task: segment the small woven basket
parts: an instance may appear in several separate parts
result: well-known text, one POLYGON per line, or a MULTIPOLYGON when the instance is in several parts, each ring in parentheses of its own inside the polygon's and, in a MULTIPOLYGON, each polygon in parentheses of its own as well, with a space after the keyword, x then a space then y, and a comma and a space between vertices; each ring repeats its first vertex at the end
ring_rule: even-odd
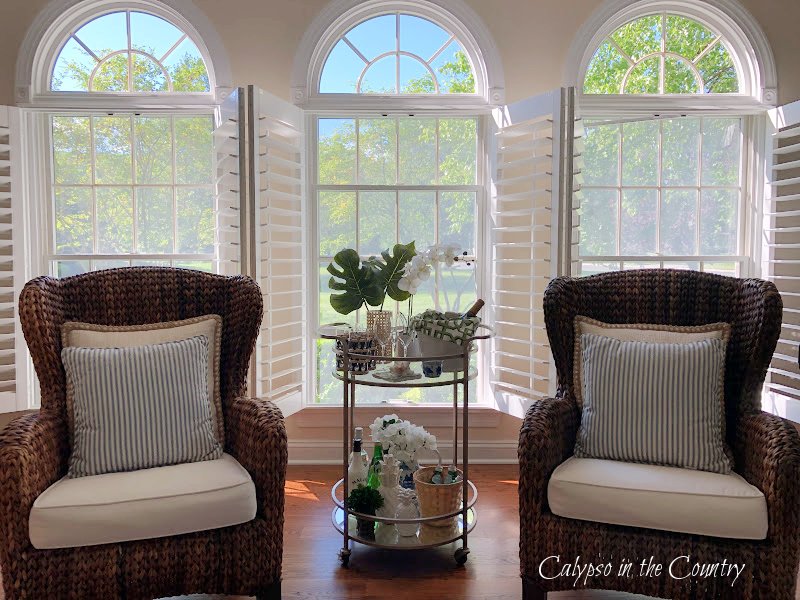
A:
MULTIPOLYGON (((422 467, 414 473, 414 479, 421 517, 431 517, 451 513, 461 508, 462 498, 463 482, 459 481, 455 483, 445 484, 437 484, 429 483, 436 467, 422 467)), ((453 525, 456 517, 447 517, 449 518, 424 523, 436 527, 448 527, 453 525)), ((462 470, 458 469, 458 474, 463 478, 462 470)))

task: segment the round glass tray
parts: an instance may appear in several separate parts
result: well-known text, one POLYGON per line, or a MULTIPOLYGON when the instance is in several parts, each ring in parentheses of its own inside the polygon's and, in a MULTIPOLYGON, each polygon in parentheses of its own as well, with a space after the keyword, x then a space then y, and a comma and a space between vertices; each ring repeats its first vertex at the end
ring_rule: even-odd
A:
MULTIPOLYGON (((421 376, 415 379, 406 379, 395 381, 380 378, 375 376, 376 371, 388 370, 388 365, 379 365, 375 370, 364 373, 350 373, 348 379, 360 385, 379 387, 413 388, 418 387, 435 387, 451 385, 455 383, 464 383, 463 371, 453 372, 444 372, 438 377, 427 377, 412 367, 413 371, 421 376)), ((477 375, 477 369, 470 367, 466 381, 475 379, 477 375)), ((344 377, 342 371, 334 370, 333 377, 341 381, 344 377)))
MULTIPOLYGON (((440 546, 459 540, 464 532, 463 514, 453 517, 453 525, 444 527, 437 527, 425 524, 416 524, 412 523, 398 526, 412 528, 415 533, 409 536, 401 535, 397 525, 373 522, 374 532, 374 539, 360 536, 358 530, 356 517, 351 514, 348 519, 348 536, 356 542, 376 547, 392 549, 411 550, 440 546)), ((339 533, 344 534, 344 525, 345 511, 337 506, 332 513, 332 523, 339 533)), ((477 522, 477 513, 473 507, 467 511, 467 534, 473 530, 477 522)))

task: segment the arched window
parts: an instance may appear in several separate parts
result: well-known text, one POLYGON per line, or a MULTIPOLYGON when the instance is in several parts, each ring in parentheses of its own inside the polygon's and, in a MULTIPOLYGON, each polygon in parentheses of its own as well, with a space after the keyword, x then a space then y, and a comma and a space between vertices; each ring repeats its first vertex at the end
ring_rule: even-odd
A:
POLYGON ((210 92, 208 69, 196 43, 182 30, 162 17, 139 11, 125 10, 103 14, 88 21, 71 34, 58 51, 50 83, 51 91, 90 92, 210 92))
POLYGON ((721 35, 702 23, 684 16, 664 12, 638 18, 623 25, 606 38, 594 54, 589 64, 583 84, 583 93, 590 94, 681 94, 736 93, 740 90, 738 71, 726 41, 721 35))
POLYGON ((321 93, 393 94, 474 94, 476 90, 474 73, 470 58, 454 34, 427 19, 410 14, 394 13, 370 18, 353 27, 332 47, 322 70, 319 88, 321 93))
MULTIPOLYGON (((491 91, 502 75, 487 68, 487 59, 496 60, 496 53, 478 18, 458 0, 446 0, 434 3, 411 0, 342 0, 328 9, 333 21, 312 24, 296 61, 295 98, 311 109, 314 124, 307 154, 315 165, 310 192, 316 217, 317 265, 308 288, 318 291, 318 322, 323 323, 346 320, 354 324, 365 323, 365 310, 344 316, 333 311, 329 299, 327 266, 338 251, 352 247, 365 259, 397 244, 414 241, 420 251, 434 244, 457 243, 472 259, 428 278, 414 298, 414 315, 435 306, 443 310, 465 310, 482 292, 482 253, 486 178, 483 156, 483 133, 490 103, 500 99, 491 91)), ((338 402, 327 341, 318 341, 316 402, 338 402)), ((383 388, 371 401, 451 402, 450 396, 437 388, 411 394, 383 388)), ((396 315, 408 313, 408 304, 389 300, 384 307, 396 315)))
POLYGON ((51 208, 41 212, 51 220, 37 229, 46 232, 47 253, 42 258, 42 267, 54 275, 65 276, 97 269, 129 266, 164 265, 213 270, 215 262, 215 202, 213 141, 215 98, 214 70, 206 47, 188 20, 168 4, 152 0, 104 2, 89 0, 75 4, 46 27, 32 62, 33 105, 44 109, 36 113, 37 125, 45 130, 47 177, 39 197, 49 197, 51 208))
POLYGON ((747 150, 757 142, 748 138, 756 128, 751 126, 751 114, 761 103, 764 68, 755 60, 757 55, 743 27, 721 10, 693 0, 642 0, 589 25, 595 32, 584 53, 578 86, 585 135, 579 215, 581 275, 619 269, 658 267, 695 269, 733 275, 746 275, 754 268, 748 246, 751 212, 746 205, 746 189, 754 189, 755 157, 747 150))

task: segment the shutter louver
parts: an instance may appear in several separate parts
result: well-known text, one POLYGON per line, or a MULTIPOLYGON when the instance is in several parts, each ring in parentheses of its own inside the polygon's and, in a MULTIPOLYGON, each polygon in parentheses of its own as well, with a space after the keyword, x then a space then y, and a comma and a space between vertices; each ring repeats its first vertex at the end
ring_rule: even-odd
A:
POLYGON ((543 311, 543 294, 549 282, 557 273, 558 249, 556 245, 558 220, 557 209, 560 163, 558 138, 560 134, 561 89, 507 107, 498 119, 496 192, 492 206, 492 278, 491 301, 493 322, 496 330, 493 346, 490 380, 498 408, 510 414, 522 417, 530 402, 553 395, 554 387, 551 354, 545 327, 543 311))
POLYGON ((241 255, 242 241, 242 213, 240 202, 246 170, 243 129, 243 90, 239 88, 233 90, 219 108, 219 124, 214 133, 214 145, 216 162, 216 216, 217 272, 226 275, 233 275, 242 273, 241 255))
POLYGON ((782 295, 784 307, 781 333, 770 367, 769 388, 777 394, 800 400, 800 369, 798 365, 798 354, 800 350, 800 101, 772 111, 773 122, 771 179, 772 195, 765 212, 765 232, 766 276, 775 283, 782 295))
POLYGON ((306 374, 306 347, 305 300, 306 274, 303 196, 304 181, 303 162, 303 113, 301 109, 251 86, 250 91, 254 117, 251 126, 255 171, 255 221, 253 230, 255 251, 255 277, 262 290, 264 301, 264 318, 256 355, 256 391, 258 396, 276 402, 286 417, 301 408, 306 374))

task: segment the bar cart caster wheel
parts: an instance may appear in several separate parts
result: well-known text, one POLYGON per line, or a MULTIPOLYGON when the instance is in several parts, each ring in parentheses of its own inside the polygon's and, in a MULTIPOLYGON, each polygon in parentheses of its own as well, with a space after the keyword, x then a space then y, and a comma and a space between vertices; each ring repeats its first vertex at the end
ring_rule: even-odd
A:
POLYGON ((469 551, 468 549, 460 548, 455 551, 454 556, 456 563, 460 566, 464 565, 467 562, 469 551))
POLYGON ((343 567, 347 568, 349 565, 349 563, 351 552, 350 550, 341 549, 339 552, 339 558, 343 567))

